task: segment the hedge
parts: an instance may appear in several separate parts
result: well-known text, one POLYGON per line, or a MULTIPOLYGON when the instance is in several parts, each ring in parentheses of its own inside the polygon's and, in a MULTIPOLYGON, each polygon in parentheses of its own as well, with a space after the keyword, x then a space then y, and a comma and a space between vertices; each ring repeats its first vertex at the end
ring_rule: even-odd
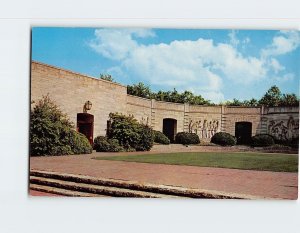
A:
POLYGON ((162 133, 163 132, 153 130, 154 136, 154 142, 167 145, 170 144, 170 141, 168 137, 162 133))
POLYGON ((252 146, 257 147, 263 147, 270 146, 275 144, 274 138, 270 135, 266 134, 259 134, 252 137, 252 146))
POLYGON ((107 137, 101 136, 97 136, 94 140, 94 149, 98 152, 119 152, 124 151, 124 149, 123 147, 119 145, 119 143, 117 139, 108 139, 107 137))
POLYGON ((211 137, 211 142, 215 144, 217 144, 223 146, 231 146, 235 145, 237 141, 235 137, 228 133, 223 132, 219 132, 215 134, 214 134, 212 138, 211 137))
POLYGON ((180 132, 176 134, 175 138, 175 142, 178 143, 186 145, 191 144, 199 144, 200 142, 199 136, 197 134, 193 133, 184 132, 180 132))

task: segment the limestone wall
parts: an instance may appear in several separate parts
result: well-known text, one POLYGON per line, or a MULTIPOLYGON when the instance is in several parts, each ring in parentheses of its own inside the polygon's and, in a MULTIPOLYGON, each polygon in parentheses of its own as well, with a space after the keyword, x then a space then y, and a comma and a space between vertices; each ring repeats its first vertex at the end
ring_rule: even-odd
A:
POLYGON ((252 124, 252 136, 256 135, 261 133, 260 126, 261 126, 260 121, 261 123, 261 109, 260 107, 254 108, 256 107, 232 107, 228 106, 224 108, 223 119, 223 130, 233 135, 235 135, 235 123, 238 122, 251 122, 252 124))
POLYGON ((89 113, 94 115, 94 136, 101 135, 105 135, 108 117, 109 112, 117 112, 126 113, 126 104, 127 90, 125 86, 99 79, 97 79, 55 67, 36 62, 32 62, 31 69, 31 100, 35 101, 39 99, 44 95, 49 94, 50 98, 56 102, 63 112, 67 113, 71 120, 76 124, 77 120, 77 113, 82 113, 84 104, 88 100, 92 102, 92 107, 89 113))
POLYGON ((184 104, 173 103, 160 101, 153 101, 152 118, 152 125, 155 130, 157 130, 162 131, 163 127, 163 119, 166 118, 171 118, 177 120, 177 128, 176 132, 180 132, 184 131, 184 104))
POLYGON ((127 95, 126 113, 134 116, 138 121, 148 125, 151 125, 151 100, 134 96, 130 95, 127 95))
POLYGON ((299 107, 294 107, 290 108, 286 107, 265 108, 261 107, 252 107, 206 106, 201 106, 158 101, 127 95, 127 91, 126 86, 91 77, 44 64, 36 62, 32 62, 31 79, 31 100, 37 100, 48 93, 50 97, 59 105, 63 112, 67 113, 71 120, 76 123, 77 113, 82 113, 84 104, 87 100, 91 101, 93 105, 89 113, 94 115, 94 137, 98 135, 105 135, 106 131, 108 116, 110 112, 116 112, 133 115, 139 121, 150 126, 156 130, 162 131, 163 127, 163 119, 170 118, 177 120, 177 127, 176 132, 190 132, 197 133, 202 140, 208 140, 217 132, 223 131, 235 135, 235 123, 244 121, 252 123, 252 135, 263 133, 269 133, 280 139, 288 139, 299 135, 299 107))

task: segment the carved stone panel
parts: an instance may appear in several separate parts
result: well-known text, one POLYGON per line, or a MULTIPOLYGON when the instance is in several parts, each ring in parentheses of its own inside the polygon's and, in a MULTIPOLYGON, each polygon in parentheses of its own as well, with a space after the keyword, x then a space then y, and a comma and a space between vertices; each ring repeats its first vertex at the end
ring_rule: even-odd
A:
POLYGON ((210 139, 214 134, 220 131, 220 120, 212 119, 189 119, 189 132, 197 134, 199 137, 200 138, 206 139, 210 139))
POLYGON ((299 135, 299 122, 294 120, 295 119, 291 116, 288 120, 275 120, 273 119, 268 121, 268 133, 276 138, 276 139, 281 140, 286 140, 298 137, 299 135))

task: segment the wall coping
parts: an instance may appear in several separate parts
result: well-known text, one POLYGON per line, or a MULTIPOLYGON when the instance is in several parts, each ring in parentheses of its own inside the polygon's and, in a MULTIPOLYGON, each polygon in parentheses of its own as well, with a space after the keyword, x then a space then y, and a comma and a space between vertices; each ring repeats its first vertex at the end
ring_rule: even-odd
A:
MULTIPOLYGON (((190 106, 197 107, 207 107, 212 108, 217 107, 234 108, 258 109, 261 109, 262 107, 266 108, 264 110, 264 114, 267 114, 278 113, 275 109, 285 108, 289 108, 298 109, 297 113, 298 111, 299 113, 299 107, 290 107, 286 106, 272 107, 261 106, 257 107, 239 106, 228 106, 220 104, 212 105, 191 105, 193 104, 184 103, 177 103, 173 102, 161 101, 153 99, 156 102, 167 104, 171 104, 176 105, 183 106, 187 104, 190 106), (272 112, 272 108, 274 109, 272 112)), ((40 65, 54 69, 59 70, 84 77, 87 78, 95 80, 101 82, 121 87, 126 88, 127 91, 127 86, 118 83, 112 82, 91 76, 83 74, 66 69, 52 65, 47 64, 42 62, 32 60, 31 63, 40 65)), ((125 94, 128 96, 148 101, 152 101, 152 99, 145 98, 128 94, 125 94)), ((285 113, 283 110, 281 113, 285 113)))
POLYGON ((118 83, 112 82, 91 76, 84 74, 76 72, 66 69, 52 65, 51 65, 37 61, 32 60, 31 63, 40 65, 54 69, 63 71, 68 72, 68 73, 78 75, 87 78, 92 79, 97 81, 106 83, 122 87, 126 88, 127 91, 127 86, 123 85, 118 83))

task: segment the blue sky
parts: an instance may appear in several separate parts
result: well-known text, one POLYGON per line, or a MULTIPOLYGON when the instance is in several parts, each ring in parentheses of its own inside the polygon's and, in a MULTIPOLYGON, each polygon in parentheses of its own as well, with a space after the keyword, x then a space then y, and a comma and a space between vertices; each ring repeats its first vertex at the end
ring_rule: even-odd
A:
POLYGON ((171 90, 175 88, 179 91, 189 90, 217 103, 235 98, 242 100, 253 98, 259 99, 272 85, 277 85, 283 93, 295 93, 299 96, 300 57, 300 31, 258 30, 227 30, 171 29, 109 28, 67 28, 35 27, 32 30, 32 59, 38 61, 92 76, 97 77, 101 74, 111 74, 116 81, 124 85, 142 82, 150 86, 153 91, 162 90, 171 90))

